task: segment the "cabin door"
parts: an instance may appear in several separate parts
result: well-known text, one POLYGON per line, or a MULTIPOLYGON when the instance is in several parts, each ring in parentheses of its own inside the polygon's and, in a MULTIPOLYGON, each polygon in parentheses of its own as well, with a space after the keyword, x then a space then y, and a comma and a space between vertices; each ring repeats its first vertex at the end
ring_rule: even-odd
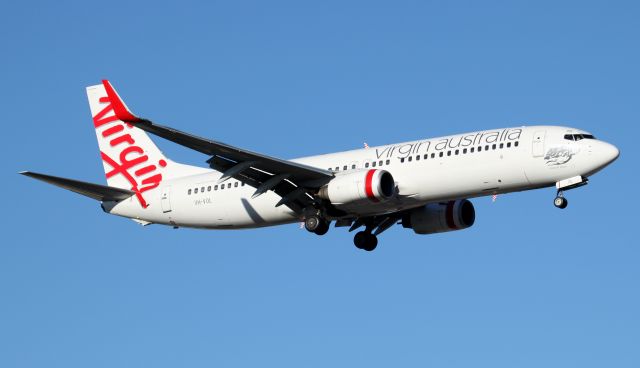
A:
POLYGON ((533 157, 539 157, 543 155, 544 155, 544 149, 545 131, 538 131, 534 133, 534 135, 532 145, 532 153, 533 157))
POLYGON ((161 196, 161 205, 163 213, 166 213, 171 211, 170 193, 170 186, 165 186, 162 191, 161 196))

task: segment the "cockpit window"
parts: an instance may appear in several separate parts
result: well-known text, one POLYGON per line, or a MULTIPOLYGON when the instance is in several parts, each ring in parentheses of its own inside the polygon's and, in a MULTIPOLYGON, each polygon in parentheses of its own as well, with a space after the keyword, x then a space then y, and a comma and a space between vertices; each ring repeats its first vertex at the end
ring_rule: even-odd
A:
POLYGON ((594 139, 596 138, 592 135, 588 134, 566 134, 565 136, 564 134, 564 139, 572 141, 578 141, 584 139, 594 139))

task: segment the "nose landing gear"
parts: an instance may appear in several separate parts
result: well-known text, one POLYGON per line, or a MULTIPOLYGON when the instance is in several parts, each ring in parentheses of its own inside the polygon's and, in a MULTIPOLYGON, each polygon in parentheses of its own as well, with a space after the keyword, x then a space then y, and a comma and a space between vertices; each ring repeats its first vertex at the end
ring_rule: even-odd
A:
POLYGON ((567 207, 568 203, 567 199, 563 197, 563 195, 562 191, 558 191, 556 198, 554 200, 554 205, 558 208, 563 209, 567 207))
POLYGON ((554 205, 558 208, 563 209, 567 207, 568 203, 567 199, 563 196, 563 191, 572 189, 580 187, 586 185, 588 182, 588 178, 580 176, 576 176, 567 179, 556 182, 557 194, 554 200, 554 205))

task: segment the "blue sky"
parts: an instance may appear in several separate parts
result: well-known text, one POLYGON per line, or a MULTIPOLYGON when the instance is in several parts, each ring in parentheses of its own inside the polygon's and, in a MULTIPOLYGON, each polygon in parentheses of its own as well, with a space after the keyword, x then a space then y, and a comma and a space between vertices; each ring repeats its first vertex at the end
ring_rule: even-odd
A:
MULTIPOLYGON (((0 13, 3 143, 0 147, 5 194, 2 216, 5 236, 0 247, 0 367, 155 367, 328 366, 541 367, 636 367, 640 365, 640 251, 634 237, 638 219, 637 181, 640 85, 639 8, 636 2, 543 1, 289 2, 185 2, 177 3, 62 2, 7 2, 0 13), (257 230, 224 232, 139 226, 128 220, 103 214, 96 202, 15 174, 26 169, 100 183, 104 181, 84 88, 109 77, 133 111, 165 124, 285 159, 353 148, 477 130, 526 124, 563 124, 582 128, 620 147, 622 157, 585 187, 567 193, 570 204, 564 212, 552 207, 553 189, 500 196, 495 204, 488 198, 473 199, 478 215, 474 228, 450 234, 419 236, 397 226, 384 234, 375 253, 358 252, 346 230, 333 230, 322 239, 292 225, 257 230)), ((203 165, 207 157, 163 141, 157 143, 174 160, 203 165)))

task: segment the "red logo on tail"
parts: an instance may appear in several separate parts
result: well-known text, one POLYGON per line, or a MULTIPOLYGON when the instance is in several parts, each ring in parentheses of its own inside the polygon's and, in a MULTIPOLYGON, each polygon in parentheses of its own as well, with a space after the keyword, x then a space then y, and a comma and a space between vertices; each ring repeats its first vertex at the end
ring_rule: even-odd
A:
MULTIPOLYGON (((155 188, 159 186, 162 180, 162 173, 156 173, 158 167, 165 167, 168 163, 162 159, 157 162, 158 166, 154 164, 142 165, 148 163, 149 158, 141 147, 137 146, 135 141, 131 135, 125 132, 125 125, 119 120, 115 114, 107 117, 105 117, 108 113, 113 111, 113 107, 108 97, 100 97, 99 103, 108 103, 97 115, 93 117, 94 127, 97 129, 111 123, 116 122, 101 132, 101 139, 109 139, 109 143, 111 147, 115 147, 120 146, 120 152, 117 158, 111 157, 101 151, 102 160, 110 166, 112 170, 106 173, 107 179, 121 174, 131 185, 131 190, 134 192, 142 207, 146 208, 148 205, 143 196, 142 193, 155 188), (134 171, 134 167, 140 167, 134 171)), ((134 128, 131 125, 125 124, 128 129, 134 128)))

